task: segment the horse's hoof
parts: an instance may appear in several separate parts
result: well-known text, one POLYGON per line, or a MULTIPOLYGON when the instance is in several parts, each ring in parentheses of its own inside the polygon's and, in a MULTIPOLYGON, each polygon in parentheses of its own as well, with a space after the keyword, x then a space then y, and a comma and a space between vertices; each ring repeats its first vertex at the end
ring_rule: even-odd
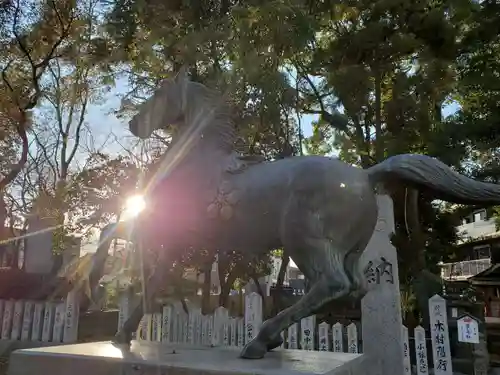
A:
POLYGON ((267 344, 267 351, 271 351, 276 348, 280 347, 283 343, 284 342, 282 337, 280 336, 279 335, 276 339, 272 340, 268 343, 267 344))
POLYGON ((112 344, 123 346, 131 346, 131 337, 123 332, 118 332, 114 337, 112 340, 112 344))
POLYGON ((242 358, 249 359, 260 359, 264 357, 267 352, 267 345, 261 342, 256 339, 253 339, 252 341, 245 345, 240 354, 241 359, 242 358))

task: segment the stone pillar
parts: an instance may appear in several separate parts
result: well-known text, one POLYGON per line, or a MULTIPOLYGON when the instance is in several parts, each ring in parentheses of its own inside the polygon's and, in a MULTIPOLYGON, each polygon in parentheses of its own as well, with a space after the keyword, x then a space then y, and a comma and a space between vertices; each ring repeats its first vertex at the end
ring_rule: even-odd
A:
POLYGON ((52 271, 53 263, 53 256, 52 252, 53 242, 53 231, 51 227, 52 220, 44 219, 40 219, 37 215, 33 215, 28 220, 29 222, 25 250, 25 260, 24 258, 25 270, 28 273, 35 273, 48 274, 52 271))
POLYGON ((34 273, 49 274, 52 270, 54 262, 53 253, 53 232, 56 222, 52 216, 51 209, 54 203, 52 197, 44 192, 40 192, 34 203, 32 210, 28 217, 28 223, 27 238, 25 244, 25 256, 24 260, 25 270, 28 273, 34 273))
POLYGON ((370 241, 361 259, 360 268, 362 266, 368 281, 369 291, 361 303, 362 323, 363 352, 368 356, 370 375, 404 374, 403 355, 402 318, 400 298, 397 254, 395 249, 390 242, 390 236, 394 231, 394 220, 392 199, 387 195, 378 195, 377 200, 379 211, 377 225, 370 241))

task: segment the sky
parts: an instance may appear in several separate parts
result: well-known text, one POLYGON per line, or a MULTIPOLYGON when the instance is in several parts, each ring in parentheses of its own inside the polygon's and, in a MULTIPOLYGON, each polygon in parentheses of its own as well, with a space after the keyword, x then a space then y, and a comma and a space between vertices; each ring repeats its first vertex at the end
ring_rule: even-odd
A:
POLYGON ((122 78, 117 80, 115 87, 108 92, 100 103, 91 105, 88 109, 86 121, 90 124, 95 139, 96 145, 105 145, 104 151, 110 153, 120 152, 122 148, 120 144, 114 141, 114 137, 110 137, 110 133, 122 141, 132 136, 128 129, 127 119, 118 119, 113 112, 119 109, 122 95, 128 91, 127 80, 122 78))

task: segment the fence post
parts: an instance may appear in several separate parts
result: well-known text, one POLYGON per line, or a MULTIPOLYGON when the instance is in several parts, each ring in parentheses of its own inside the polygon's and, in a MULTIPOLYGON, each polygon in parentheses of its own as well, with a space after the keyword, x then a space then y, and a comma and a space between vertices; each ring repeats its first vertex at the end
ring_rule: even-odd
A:
POLYGON ((119 332, 122 328, 125 322, 129 317, 130 316, 131 300, 131 296, 129 292, 125 291, 120 293, 119 302, 119 307, 118 324, 117 331, 119 332))
POLYGON ((31 332, 33 324, 34 307, 35 305, 33 301, 26 301, 25 304, 24 312, 22 321, 21 332, 21 340, 27 341, 30 340, 31 332))
POLYGON ((1 338, 4 339, 10 339, 11 332, 12 328, 12 319, 14 307, 14 302, 11 300, 7 300, 9 301, 5 301, 4 311, 2 325, 2 331, 1 338))
POLYGON ((56 305, 55 309, 54 318, 54 324, 53 328, 52 341, 57 343, 62 342, 63 338, 64 328, 65 308, 66 306, 65 302, 61 302, 56 305))
POLYGON ((243 347, 245 344, 245 324, 244 318, 238 318, 237 321, 237 343, 238 347, 243 347))
POLYGON ((215 310, 214 314, 213 325, 214 325, 213 332, 213 339, 211 345, 218 346, 222 345, 227 346, 227 323, 229 315, 228 311, 225 307, 221 306, 215 310))
POLYGON ((66 299, 64 325, 63 342, 67 343, 76 342, 78 337, 79 310, 78 297, 78 293, 74 290, 69 292, 66 299))
POLYGON ((288 349, 298 349, 298 325, 297 323, 293 323, 288 329, 288 349))
POLYGON ((329 351, 330 349, 329 334, 329 324, 326 322, 322 322, 318 327, 319 347, 319 351, 329 351))
POLYGON ((4 309, 6 302, 5 300, 0 300, 0 338, 2 338, 2 327, 3 323, 4 309))
POLYGON ((403 339, 402 337, 403 347, 403 354, 404 374, 407 375, 411 375, 411 364, 410 360, 409 343, 409 338, 408 329, 407 327, 403 325, 402 328, 402 333, 403 339))
POLYGON ((44 308, 44 313, 42 327, 42 341, 45 342, 50 342, 52 339, 53 328, 54 320, 55 304, 52 302, 46 302, 44 308))
POLYGON ((429 299, 429 311, 431 334, 431 340, 433 352, 434 372, 435 375, 452 375, 452 364, 451 359, 447 312, 446 300, 438 295, 435 295, 429 299))
POLYGON ((165 305, 167 306, 163 306, 162 313, 162 342, 168 343, 172 342, 171 336, 172 334, 171 330, 172 324, 172 322, 173 310, 171 305, 165 305))
POLYGON ((357 328, 354 322, 350 323, 347 327, 347 335, 348 349, 348 353, 357 353, 359 352, 358 345, 358 333, 357 328))
POLYGON ((420 326, 417 326, 414 331, 415 343, 416 365, 417 371, 417 375, 428 375, 428 369, 427 348, 426 343, 425 332, 424 328, 420 326))
POLYGON ((244 318, 245 322, 245 344, 255 338, 262 324, 263 317, 262 306, 262 297, 257 293, 253 292, 245 296, 245 314, 244 318))
POLYGON ((194 337, 194 342, 192 342, 196 345, 200 345, 201 343, 201 331, 202 316, 201 309, 199 308, 194 308, 193 310, 192 308, 193 317, 194 337))
POLYGON ((311 315, 301 320, 301 349, 310 351, 314 350, 315 346, 315 339, 316 319, 316 315, 311 315))
POLYGON ((42 302, 36 302, 34 308, 33 319, 33 323, 31 335, 31 340, 34 341, 41 341, 42 339, 42 333, 44 313, 44 308, 45 304, 42 302))
POLYGON ((22 321, 24 309, 24 301, 20 300, 16 300, 14 304, 14 310, 12 322, 12 327, 10 340, 19 340, 21 335, 22 325, 22 321))
POLYGON ((230 333, 230 346, 235 347, 239 346, 238 345, 237 338, 237 319, 235 318, 231 318, 229 319, 230 333))
POLYGON ((332 330, 333 348, 333 352, 343 352, 343 325, 338 322, 333 325, 332 330))
POLYGON ((161 312, 157 312, 153 314, 152 323, 152 341, 160 342, 162 338, 162 331, 161 333, 162 327, 162 314, 161 312))

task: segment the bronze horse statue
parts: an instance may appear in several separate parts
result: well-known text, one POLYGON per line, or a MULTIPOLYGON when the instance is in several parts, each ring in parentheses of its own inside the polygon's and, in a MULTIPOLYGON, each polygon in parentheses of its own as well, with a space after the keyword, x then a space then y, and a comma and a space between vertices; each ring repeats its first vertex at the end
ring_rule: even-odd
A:
MULTIPOLYGON (((138 231, 141 238, 160 238, 165 254, 171 248, 204 248, 222 252, 233 250, 249 254, 265 253, 277 248, 284 248, 311 284, 309 291, 299 301, 263 323, 256 337, 243 348, 241 357, 257 359, 282 343, 280 333, 294 323, 310 315, 330 301, 343 297, 362 298, 366 293, 366 284, 359 260, 373 233, 378 218, 378 210, 375 190, 378 185, 395 178, 404 183, 432 191, 437 198, 459 203, 485 203, 498 204, 500 200, 500 186, 475 181, 457 173, 441 162, 428 156, 407 154, 394 156, 368 169, 357 168, 331 157, 315 156, 296 156, 269 162, 237 154, 233 147, 236 135, 232 120, 232 106, 218 93, 199 83, 190 81, 183 71, 176 76, 164 81, 150 99, 145 102, 129 124, 131 132, 139 138, 149 138, 154 130, 176 127, 175 139, 146 193, 149 209, 139 218, 138 231)), ((142 306, 138 306, 114 340, 118 343, 128 343, 142 316, 142 306)), ((161 279, 162 267, 158 265, 147 286, 153 293, 161 279)))

